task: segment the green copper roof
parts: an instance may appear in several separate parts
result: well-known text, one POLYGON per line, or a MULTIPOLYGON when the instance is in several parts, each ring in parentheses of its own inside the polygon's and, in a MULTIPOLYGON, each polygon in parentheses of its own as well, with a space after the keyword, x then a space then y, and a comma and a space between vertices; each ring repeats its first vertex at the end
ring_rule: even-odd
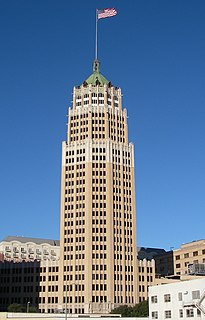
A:
POLYGON ((93 72, 84 82, 84 84, 101 85, 108 84, 110 81, 105 78, 100 72, 99 68, 100 64, 98 60, 94 60, 93 65, 93 72))

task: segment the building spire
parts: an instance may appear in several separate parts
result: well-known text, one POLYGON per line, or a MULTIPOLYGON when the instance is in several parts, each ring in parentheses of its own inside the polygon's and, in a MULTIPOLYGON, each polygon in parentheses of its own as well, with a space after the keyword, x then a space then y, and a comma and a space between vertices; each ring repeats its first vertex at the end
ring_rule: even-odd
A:
POLYGON ((98 59, 95 59, 93 62, 93 71, 91 75, 83 82, 83 86, 90 85, 88 84, 97 85, 103 86, 105 84, 109 84, 111 87, 111 82, 104 77, 100 72, 100 63, 98 59))
POLYGON ((95 72, 99 73, 100 71, 100 63, 98 59, 95 59, 93 62, 93 72, 95 72))

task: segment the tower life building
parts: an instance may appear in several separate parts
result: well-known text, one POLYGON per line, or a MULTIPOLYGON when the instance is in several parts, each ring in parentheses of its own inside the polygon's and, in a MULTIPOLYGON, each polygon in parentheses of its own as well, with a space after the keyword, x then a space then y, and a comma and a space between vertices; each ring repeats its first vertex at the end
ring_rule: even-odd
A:
POLYGON ((67 140, 62 143, 61 207, 60 240, 60 288, 61 306, 69 313, 108 313, 115 307, 125 304, 132 305, 138 302, 137 291, 136 218, 134 168, 134 147, 128 140, 127 111, 122 108, 122 98, 121 89, 112 85, 99 71, 99 61, 95 60, 93 64, 93 73, 79 86, 74 87, 72 106, 68 111, 68 125, 67 140))

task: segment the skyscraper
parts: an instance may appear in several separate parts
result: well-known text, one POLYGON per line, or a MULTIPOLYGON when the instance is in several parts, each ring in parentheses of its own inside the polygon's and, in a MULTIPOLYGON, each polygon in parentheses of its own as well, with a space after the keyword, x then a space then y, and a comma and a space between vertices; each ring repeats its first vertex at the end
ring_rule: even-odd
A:
POLYGON ((121 89, 112 85, 100 72, 100 65, 98 60, 94 60, 92 74, 80 85, 74 87, 72 105, 68 111, 68 123, 67 140, 62 143, 61 205, 60 240, 60 276, 60 293, 62 307, 67 309, 69 313, 85 313, 110 312, 114 307, 124 304, 134 304, 138 302, 137 291, 136 219, 135 196, 134 165, 134 145, 128 142, 127 110, 122 108, 122 98, 121 89))

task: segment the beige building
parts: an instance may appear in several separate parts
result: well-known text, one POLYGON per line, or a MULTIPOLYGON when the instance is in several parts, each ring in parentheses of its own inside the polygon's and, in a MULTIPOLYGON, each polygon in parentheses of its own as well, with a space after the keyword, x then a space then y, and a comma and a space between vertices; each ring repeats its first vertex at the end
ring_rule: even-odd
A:
POLYGON ((79 86, 74 87, 72 105, 68 111, 68 128, 67 141, 63 142, 62 149, 61 207, 61 221, 60 238, 61 248, 60 273, 61 277, 60 281, 60 294, 62 307, 67 309, 69 313, 83 313, 110 312, 112 308, 122 304, 132 305, 138 302, 137 287, 136 238, 136 222, 134 164, 134 147, 128 140, 127 111, 123 109, 121 89, 114 86, 99 73, 99 61, 95 60, 93 64, 93 74, 79 86))
MULTIPOLYGON (((17 303, 24 307, 25 310, 28 307, 34 307, 42 313, 50 313, 63 312, 63 306, 60 302, 59 295, 60 290, 59 283, 60 274, 59 273, 59 260, 53 261, 52 256, 50 258, 45 260, 22 260, 24 261, 15 259, 12 261, 5 258, 0 263, 0 310, 5 311, 10 304, 17 303)), ((148 299, 148 287, 156 283, 155 274, 155 261, 151 257, 162 249, 144 248, 138 248, 137 272, 138 274, 138 298, 139 302, 148 299), (148 259, 143 258, 147 256, 148 259)), ((55 243, 56 257, 58 260, 59 245, 59 241, 32 238, 32 242, 30 238, 17 237, 19 243, 13 242, 15 237, 7 237, 6 246, 12 248, 13 243, 20 253, 23 245, 27 243, 33 244, 33 251, 37 250, 35 249, 34 244, 40 243, 47 244, 51 244, 55 243)), ((2 247, 2 243, 0 243, 1 249, 2 247)))
POLYGON ((0 264, 0 310, 6 311, 10 304, 16 303, 21 305, 25 310, 29 307, 34 307, 41 312, 46 312, 50 313, 55 312, 59 309, 59 253, 60 249, 58 240, 52 240, 35 238, 17 237, 10 236, 3 240, 0 244, 1 259, 0 264), (8 252, 10 256, 7 255, 8 252))
POLYGON ((21 305, 26 310, 30 307, 34 307, 41 312, 51 313, 59 311, 59 261, 48 261, 33 261, 25 262, 27 261, 20 262, 4 261, 0 262, 0 310, 5 311, 10 304, 16 303, 21 305))
POLYGON ((59 246, 60 244, 59 240, 42 239, 38 238, 32 238, 17 236, 8 236, 0 242, 0 251, 3 255, 5 260, 10 261, 18 262, 25 261, 31 261, 38 260, 36 261, 46 260, 50 260, 54 261, 59 260, 60 250, 59 246))
POLYGON ((199 240, 180 245, 182 246, 178 249, 174 249, 174 250, 162 253, 154 257, 156 265, 156 273, 159 277, 160 275, 165 276, 173 276, 171 275, 180 276, 190 274, 205 274, 205 240, 199 240))
POLYGON ((139 302, 143 301, 144 300, 148 300, 148 288, 153 285, 155 284, 155 261, 154 259, 150 260, 144 259, 142 260, 138 260, 138 290, 139 302))
POLYGON ((0 263, 0 277, 5 283, 0 290, 0 306, 4 309, 11 303, 19 303, 24 306, 30 305, 35 306, 42 312, 52 313, 66 310, 70 314, 88 314, 107 313, 119 305, 133 305, 148 298, 148 287, 153 285, 155 280, 155 262, 152 256, 165 252, 160 248, 136 248, 136 218, 134 168, 134 148, 128 139, 127 113, 122 104, 122 96, 121 89, 114 86, 102 76, 99 70, 99 62, 95 60, 93 66, 93 73, 83 84, 73 88, 73 102, 68 111, 68 126, 67 139, 62 145, 61 205, 60 228, 60 241, 19 237, 8 237, 0 243, 0 249, 6 261, 0 263))
MULTIPOLYGON (((174 270, 174 274, 177 275, 185 275, 193 271, 191 269, 189 266, 191 265, 195 265, 195 267, 196 267, 201 264, 201 265, 205 265, 205 240, 197 240, 199 241, 195 241, 188 243, 184 244, 183 243, 179 249, 173 250, 174 270)), ((205 273, 205 267, 204 269, 204 275, 205 273)), ((193 272, 194 274, 194 269, 193 272)))

